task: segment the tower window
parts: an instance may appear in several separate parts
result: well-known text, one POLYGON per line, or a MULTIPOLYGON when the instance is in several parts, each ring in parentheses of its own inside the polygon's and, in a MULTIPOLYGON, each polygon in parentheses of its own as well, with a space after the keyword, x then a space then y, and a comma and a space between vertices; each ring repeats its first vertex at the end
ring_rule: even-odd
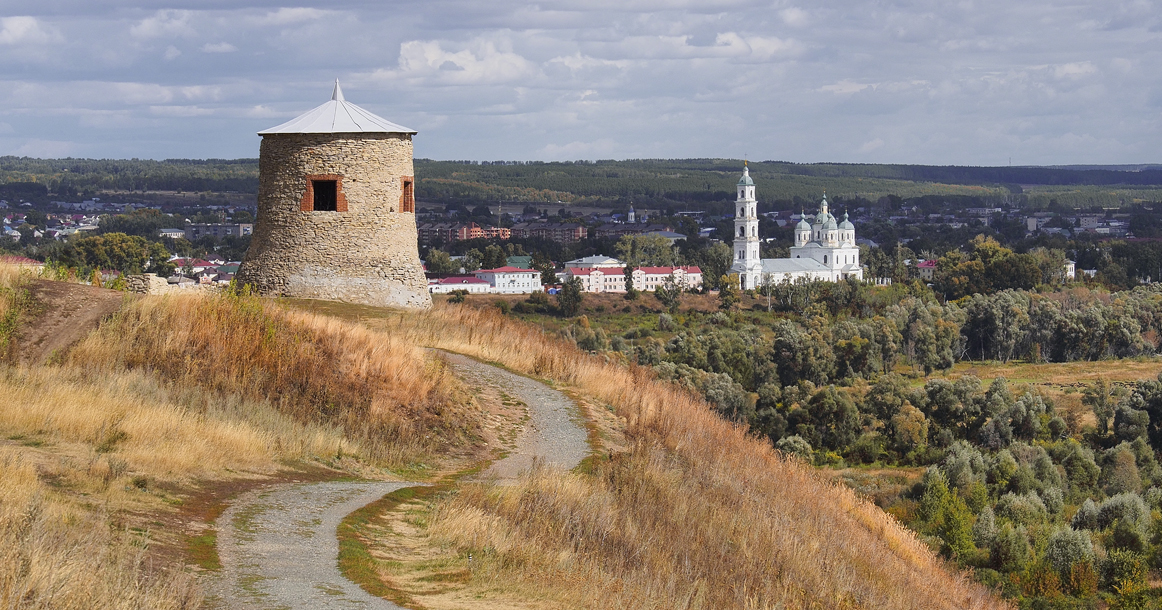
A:
POLYGON ((403 176, 401 179, 401 194, 399 212, 415 213, 414 184, 414 178, 411 176, 403 176))
POLYGON ((312 211, 336 211, 337 207, 337 181, 333 180, 312 180, 313 200, 312 211))
POLYGON ((300 211, 341 212, 348 212, 347 201, 342 188, 342 175, 307 175, 306 180, 306 188, 300 203, 300 211))

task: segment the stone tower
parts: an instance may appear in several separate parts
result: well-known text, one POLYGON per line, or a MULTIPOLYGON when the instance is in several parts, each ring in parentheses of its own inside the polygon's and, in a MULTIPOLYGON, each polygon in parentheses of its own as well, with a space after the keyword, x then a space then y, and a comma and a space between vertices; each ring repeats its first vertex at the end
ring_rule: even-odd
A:
POLYGON ((260 132, 258 212, 252 241, 237 275, 239 282, 252 285, 262 294, 352 302, 369 305, 426 308, 432 305, 418 252, 415 216, 412 136, 418 132, 395 124, 346 101, 337 81, 330 101, 286 123, 260 132))

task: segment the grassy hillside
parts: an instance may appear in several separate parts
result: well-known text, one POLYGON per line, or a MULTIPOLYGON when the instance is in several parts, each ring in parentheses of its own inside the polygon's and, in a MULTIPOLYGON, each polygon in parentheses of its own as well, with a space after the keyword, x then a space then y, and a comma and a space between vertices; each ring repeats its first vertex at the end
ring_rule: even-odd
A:
MULTIPOLYGON (((408 341, 460 352, 553 382, 614 411, 626 443, 593 465, 593 474, 536 471, 512 487, 462 484, 459 491, 435 503, 428 514, 431 545, 456 550, 442 566, 480 596, 512 587, 552 602, 545 607, 640 608, 1005 608, 983 588, 950 569, 908 530, 867 501, 713 415, 708 405, 671 384, 658 382, 650 372, 591 357, 535 328, 484 310, 449 305, 424 314, 402 314, 364 320, 366 324, 408 341)), ((344 308, 318 304, 320 308, 341 312, 344 308)), ((375 315, 369 309, 353 315, 375 315)))
MULTIPOLYGON (((206 528, 216 510, 212 498, 293 473, 325 478, 343 476, 386 477, 388 467, 415 477, 451 462, 448 454, 473 454, 478 416, 464 410, 457 383, 425 352, 363 327, 313 315, 284 312, 272 302, 245 296, 204 297, 184 295, 136 299, 54 364, 16 365, 11 357, 0 359, 0 592, 1 606, 25 608, 199 608, 203 593, 186 562, 214 567, 213 530, 206 528)), ((25 287, 35 279, 10 268, 0 268, 0 318, 15 310, 16 332, 7 334, 18 351, 22 329, 59 304, 27 302, 25 287)), ((75 286, 77 297, 90 287, 75 286)))
MULTIPOLYGON (((321 310, 371 317, 361 325, 244 295, 137 298, 54 363, 23 367, 0 363, 0 418, 4 500, 0 505, 0 600, 24 599, 20 607, 195 608, 202 593, 185 562, 213 568, 213 530, 187 531, 201 490, 228 490, 310 464, 338 475, 385 476, 384 466, 416 476, 436 468, 461 467, 479 455, 482 424, 454 378, 421 345, 458 351, 554 382, 609 413, 604 425, 624 441, 606 444, 606 456, 589 464, 587 474, 538 470, 510 488, 466 483, 437 503, 427 525, 433 540, 456 553, 459 562, 476 557, 465 586, 516 592, 551 607, 694 608, 744 607, 831 608, 997 608, 1005 606, 947 566, 922 542, 875 506, 713 415, 706 403, 646 372, 588 356, 533 327, 489 312, 452 305, 417 314, 316 303, 321 310)), ((11 307, 28 277, 4 272, 5 307, 11 307)), ((22 309, 21 319, 34 325, 41 303, 22 309)))

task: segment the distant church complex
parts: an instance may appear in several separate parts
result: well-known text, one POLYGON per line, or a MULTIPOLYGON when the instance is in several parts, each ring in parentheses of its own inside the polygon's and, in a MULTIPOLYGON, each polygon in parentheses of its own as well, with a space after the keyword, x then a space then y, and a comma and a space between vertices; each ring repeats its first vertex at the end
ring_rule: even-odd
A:
POLYGON ((855 242, 855 230, 846 213, 840 223, 829 211, 826 195, 822 199, 819 212, 810 223, 807 215, 795 226, 794 243, 788 258, 761 259, 758 232, 757 201, 755 197, 755 184, 749 173, 749 168, 744 166, 744 172, 737 186, 736 211, 734 225, 734 261, 731 272, 739 274, 741 289, 753 289, 768 283, 794 282, 800 278, 836 282, 849 277, 863 279, 863 271, 859 264, 859 249, 855 242))

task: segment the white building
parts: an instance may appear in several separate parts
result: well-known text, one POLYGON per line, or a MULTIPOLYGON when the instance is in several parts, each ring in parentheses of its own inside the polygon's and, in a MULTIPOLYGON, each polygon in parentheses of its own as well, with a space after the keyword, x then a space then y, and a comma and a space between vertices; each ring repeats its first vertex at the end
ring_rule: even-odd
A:
POLYGON ((535 270, 506 266, 501 268, 474 271, 474 275, 478 278, 488 282, 492 288, 490 292, 501 294, 517 294, 539 292, 543 290, 540 280, 540 272, 535 270))
POLYGON ((595 255, 568 261, 563 266, 567 268, 590 269, 619 268, 625 268, 625 263, 615 258, 602 255, 595 255))
POLYGON ((849 277, 862 279, 863 271, 859 263, 859 254, 854 227, 845 214, 844 220, 839 223, 829 211, 826 196, 822 199, 819 214, 809 223, 807 215, 795 226, 795 245, 790 248, 790 258, 760 259, 757 207, 754 182, 749 175, 749 167, 744 167, 743 175, 737 186, 736 212, 734 226, 734 263, 730 271, 739 274, 741 289, 753 289, 767 282, 793 282, 801 278, 837 282, 849 277))
POLYGON ((457 290, 464 290, 471 294, 490 293, 492 288, 488 281, 479 278, 474 276, 455 276, 446 278, 434 279, 429 280, 428 284, 429 292, 435 294, 445 294, 457 290))
MULTIPOLYGON (((652 291, 659 287, 669 278, 685 290, 693 290, 700 289, 702 285, 702 270, 696 266, 679 266, 677 267, 641 267, 633 269, 632 276, 635 289, 643 291, 652 291)), ((558 276, 565 282, 576 278, 580 280, 584 292, 598 293, 605 292, 626 293, 624 267, 590 268, 581 268, 569 267, 558 276)))

